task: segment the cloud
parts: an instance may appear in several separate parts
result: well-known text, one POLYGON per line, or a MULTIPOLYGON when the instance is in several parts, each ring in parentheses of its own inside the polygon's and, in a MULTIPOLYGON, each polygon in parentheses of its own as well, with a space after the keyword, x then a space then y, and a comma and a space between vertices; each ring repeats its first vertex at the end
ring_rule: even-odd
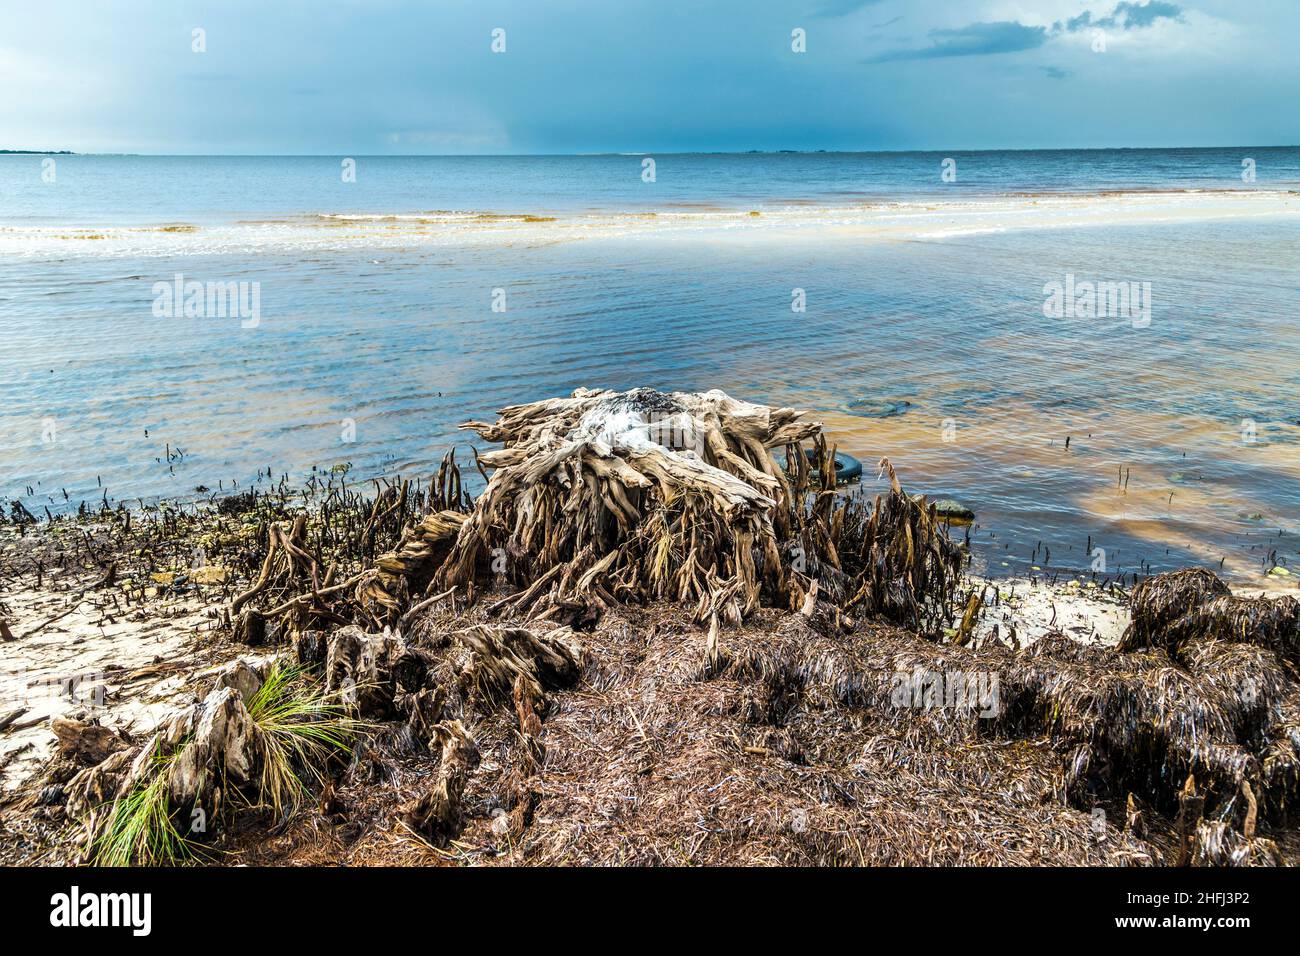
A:
POLYGON ((846 16, 864 8, 877 4, 881 0, 823 0, 814 11, 813 15, 818 17, 833 18, 846 16))
POLYGON ((176 14, 194 0, 136 0, 141 15, 123 18, 113 4, 47 4, 40 16, 8 17, 0 35, 0 147, 119 152, 361 155, 372 153, 544 153, 777 149, 939 149, 1300 142, 1300 113, 1292 102, 1300 85, 1300 60, 1292 48, 1300 29, 1300 3, 1236 4, 1220 0, 1054 0, 1038 3, 1021 0, 896 0, 859 5, 847 0, 746 0, 754 16, 736 18, 737 3, 693 4, 694 29, 682 32, 679 5, 653 0, 492 1, 502 19, 485 20, 477 4, 412 0, 349 0, 327 5, 330 13, 303 19, 296 3, 236 0, 204 6, 209 52, 199 57, 190 51, 190 23, 176 14), (1129 27, 1111 29, 1106 56, 1089 53, 1089 30, 1067 31, 1063 22, 1084 11, 1129 27), (816 42, 803 57, 788 52, 788 30, 801 23, 816 42), (882 70, 891 74, 884 95, 847 95, 882 70), (863 66, 869 56, 926 47, 919 59, 863 66), (509 54, 492 55, 487 31, 503 22, 510 33, 509 54), (1030 27, 967 27, 994 20, 1047 27, 1046 41, 1030 27), (817 9, 853 11, 842 19, 811 19, 817 9), (1070 73, 1063 80, 1042 69, 1048 65, 1070 73), (437 56, 429 56, 431 39, 442 37, 437 56), (1011 46, 1034 48, 981 56, 1011 46), (902 13, 902 22, 871 28, 902 13), (630 9, 638 29, 627 31, 630 9))
MULTIPOLYGON (((1065 22, 1063 28, 1071 32, 1091 27, 1125 30, 1149 27, 1160 19, 1181 20, 1183 9, 1176 4, 1159 0, 1150 0, 1144 3, 1129 2, 1129 0, 1121 0, 1107 16, 1094 19, 1092 13, 1087 11, 1065 22)), ((1058 23, 1055 28, 1059 30, 1063 25, 1058 23)))
MULTIPOLYGON (((1039 48, 1056 35, 1088 29, 1105 28, 1123 31, 1149 27, 1161 20, 1182 21, 1182 7, 1167 0, 1147 0, 1143 2, 1120 1, 1107 15, 1095 17, 1089 10, 1067 21, 1054 23, 1051 28, 1012 21, 980 22, 958 28, 932 29, 928 35, 932 42, 926 47, 889 51, 870 58, 868 62, 881 62, 986 55, 1017 52, 1039 48)), ((1046 69, 1046 74, 1053 79, 1063 79, 1068 73, 1046 69)), ((848 6, 851 0, 835 0, 839 6, 848 6)))
POLYGON ((869 62, 881 62, 997 54, 1027 50, 1042 46, 1047 41, 1047 27, 1033 26, 1013 21, 972 23, 962 28, 930 30, 929 35, 933 43, 928 47, 887 52, 872 58, 869 62))
POLYGON ((1124 17, 1124 29, 1149 26, 1157 20, 1163 18, 1174 20, 1181 18, 1181 8, 1174 4, 1157 0, 1152 0, 1144 4, 1122 2, 1118 4, 1112 16, 1123 13, 1124 17))

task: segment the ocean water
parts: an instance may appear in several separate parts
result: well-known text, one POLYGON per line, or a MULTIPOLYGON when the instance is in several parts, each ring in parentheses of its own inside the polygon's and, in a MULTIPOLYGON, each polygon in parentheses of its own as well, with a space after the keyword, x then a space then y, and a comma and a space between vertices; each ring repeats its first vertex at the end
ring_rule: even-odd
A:
POLYGON ((1244 188, 1242 161, 1255 160, 1255 188, 1300 189, 1300 148, 1266 148, 952 152, 687 154, 655 155, 655 182, 642 181, 644 158, 639 155, 512 157, 355 157, 356 181, 343 183, 341 157, 201 157, 55 156, 55 188, 41 178, 43 156, 0 156, 0 218, 5 223, 93 226, 154 224, 179 220, 201 224, 324 213, 394 214, 447 211, 547 214, 591 210, 621 211, 695 207, 754 208, 906 198, 940 198, 1015 193, 1090 193, 1099 191, 1244 188), (954 161, 953 181, 943 180, 945 159, 954 161))
POLYGON ((980 566, 995 574, 1088 570, 1104 549, 1107 574, 1206 563, 1241 581, 1261 583, 1272 564, 1300 565, 1300 149, 1245 149, 955 153, 956 182, 942 181, 942 153, 656 156, 654 182, 643 181, 642 157, 356 158, 356 183, 341 181, 341 157, 56 157, 52 183, 40 156, 0 156, 0 495, 39 509, 194 493, 349 462, 353 479, 430 473, 448 447, 478 439, 455 426, 510 404, 590 387, 721 388, 741 398, 810 409, 844 449, 868 463, 860 493, 876 493, 875 460, 889 455, 909 490, 958 498, 978 512, 970 537, 980 566), (158 302, 180 280, 241 284, 257 315, 187 316, 158 302), (1130 283, 1137 307, 1119 315, 1048 314, 1051 284, 1130 283), (1254 159, 1255 180, 1244 181, 1242 159, 1254 159))

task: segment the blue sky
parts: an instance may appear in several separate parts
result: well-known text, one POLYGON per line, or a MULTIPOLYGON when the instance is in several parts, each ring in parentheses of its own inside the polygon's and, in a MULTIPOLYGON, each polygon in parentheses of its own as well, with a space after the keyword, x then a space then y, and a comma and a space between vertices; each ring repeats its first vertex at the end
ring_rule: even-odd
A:
POLYGON ((0 147, 146 153, 542 153, 784 149, 940 149, 1216 145, 1300 144, 1300 4, 1290 0, 1192 0, 1016 2, 957 0, 357 0, 46 2, 0 0, 0 147), (806 31, 806 53, 792 52, 791 30, 806 31), (492 30, 505 30, 505 53, 492 53, 492 30), (192 52, 194 29, 203 29, 207 52, 192 52))

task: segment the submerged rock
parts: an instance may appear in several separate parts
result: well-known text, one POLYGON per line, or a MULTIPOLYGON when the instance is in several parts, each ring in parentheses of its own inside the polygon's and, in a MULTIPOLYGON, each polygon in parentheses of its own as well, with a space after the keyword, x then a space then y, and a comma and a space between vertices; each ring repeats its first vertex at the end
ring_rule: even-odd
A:
POLYGON ((876 398, 864 398, 847 403, 844 407, 849 414, 863 417, 880 418, 896 417, 903 414, 914 406, 911 401, 904 399, 876 398))
POLYGON ((946 498, 934 502, 937 514, 942 518, 954 523, 968 523, 974 520, 975 516, 974 511, 954 499, 946 498))

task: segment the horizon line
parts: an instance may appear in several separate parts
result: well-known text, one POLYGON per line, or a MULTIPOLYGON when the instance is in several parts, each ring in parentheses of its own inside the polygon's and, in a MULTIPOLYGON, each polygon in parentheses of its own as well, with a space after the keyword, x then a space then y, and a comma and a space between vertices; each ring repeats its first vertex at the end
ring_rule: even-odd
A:
POLYGON ((764 155, 861 155, 927 153, 958 153, 1113 152, 1237 149, 1298 149, 1300 144, 1230 144, 1224 145, 1135 146, 988 147, 840 149, 812 148, 661 150, 608 150, 575 152, 415 153, 351 153, 344 151, 298 153, 254 153, 186 152, 181 153, 100 151, 82 152, 66 149, 0 149, 0 156, 72 156, 95 157, 204 158, 325 158, 354 156, 366 158, 547 158, 722 155, 727 156, 764 155))

